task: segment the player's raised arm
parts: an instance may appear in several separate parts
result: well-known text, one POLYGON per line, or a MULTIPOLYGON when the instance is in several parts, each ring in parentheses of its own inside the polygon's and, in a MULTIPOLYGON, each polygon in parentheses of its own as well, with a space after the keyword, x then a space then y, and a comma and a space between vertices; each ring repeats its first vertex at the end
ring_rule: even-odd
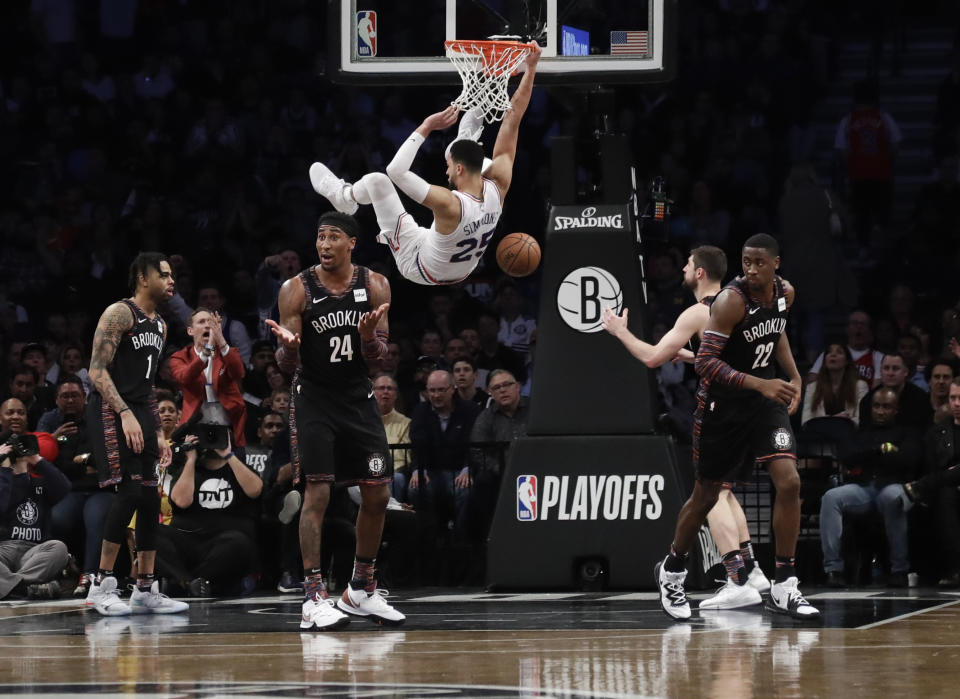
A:
POLYGON ((401 146, 392 160, 386 167, 386 173, 398 188, 417 202, 429 207, 437 217, 459 216, 459 201, 449 189, 430 184, 410 170, 420 147, 432 131, 445 129, 457 122, 458 108, 451 106, 440 112, 428 116, 401 146))
POLYGON ((268 318, 265 322, 279 340, 280 344, 276 353, 276 360, 281 371, 287 375, 293 374, 299 364, 299 350, 302 332, 302 314, 305 307, 305 291, 299 275, 289 279, 282 285, 278 297, 278 305, 280 317, 280 324, 268 318))
POLYGON ((700 305, 688 308, 682 313, 671 330, 666 333, 655 346, 641 340, 631 333, 627 327, 628 310, 624 309, 622 316, 617 316, 610 308, 605 308, 602 315, 603 328, 619 339, 630 353, 650 368, 656 368, 675 358, 677 354, 690 339, 699 332, 707 308, 700 305))
POLYGON ((358 325, 362 347, 363 357, 372 371, 379 368, 381 360, 386 357, 388 352, 389 328, 387 312, 391 301, 391 290, 388 282, 383 275, 371 272, 369 281, 370 291, 370 302, 373 309, 362 316, 358 325))
POLYGON ((713 302, 701 346, 695 361, 695 369, 702 379, 710 383, 757 391, 769 399, 788 405, 795 399, 797 388, 791 384, 780 379, 764 379, 736 370, 720 357, 732 333, 745 316, 747 307, 740 296, 730 291, 722 291, 713 302))
POLYGON ((525 59, 526 68, 523 76, 511 99, 511 107, 504 116, 493 150, 493 164, 483 173, 499 186, 502 201, 512 182, 512 172, 516 151, 520 123, 531 98, 537 65, 543 50, 534 42, 535 47, 525 59))

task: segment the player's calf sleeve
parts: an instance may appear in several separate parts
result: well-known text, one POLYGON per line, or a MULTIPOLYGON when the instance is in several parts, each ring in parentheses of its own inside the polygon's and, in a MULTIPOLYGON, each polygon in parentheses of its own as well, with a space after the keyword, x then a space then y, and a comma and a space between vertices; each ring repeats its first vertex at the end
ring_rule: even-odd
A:
POLYGON ((160 498, 157 488, 153 486, 142 486, 137 506, 137 519, 136 534, 137 550, 142 551, 155 551, 160 510, 160 498))

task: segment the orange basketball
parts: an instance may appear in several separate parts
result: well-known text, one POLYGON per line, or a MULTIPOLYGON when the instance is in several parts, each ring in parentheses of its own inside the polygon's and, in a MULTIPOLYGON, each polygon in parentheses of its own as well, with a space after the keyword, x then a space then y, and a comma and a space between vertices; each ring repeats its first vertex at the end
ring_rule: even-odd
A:
POLYGON ((507 274, 513 277, 524 277, 529 275, 537 269, 541 258, 540 246, 534 238, 528 234, 516 232, 506 235, 498 244, 496 253, 498 265, 507 274))

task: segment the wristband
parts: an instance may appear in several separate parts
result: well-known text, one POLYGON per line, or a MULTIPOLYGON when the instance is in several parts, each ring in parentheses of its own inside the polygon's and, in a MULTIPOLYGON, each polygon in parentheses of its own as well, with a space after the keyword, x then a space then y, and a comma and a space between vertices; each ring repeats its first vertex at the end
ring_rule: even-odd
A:
POLYGON ((228 453, 224 458, 228 461, 235 456, 235 452, 233 451, 232 451, 228 453))
POLYGON ((123 413, 124 412, 130 411, 130 408, 128 407, 124 407, 124 408, 119 411, 118 410, 118 415, 123 413))

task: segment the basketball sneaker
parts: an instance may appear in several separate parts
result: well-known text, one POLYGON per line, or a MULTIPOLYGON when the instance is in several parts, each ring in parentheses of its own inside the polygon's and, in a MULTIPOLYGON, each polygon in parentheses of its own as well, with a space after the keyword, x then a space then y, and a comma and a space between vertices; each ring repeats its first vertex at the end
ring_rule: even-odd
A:
POLYGON ((689 619, 691 615, 691 609, 686 597, 683 585, 687 573, 686 569, 680 572, 672 572, 665 570, 662 560, 655 565, 655 579, 658 586, 661 606, 667 615, 675 619, 689 619))
POLYGON ((340 212, 353 215, 359 208, 357 203, 351 199, 347 199, 344 194, 344 189, 348 184, 342 179, 337 177, 322 163, 314 162, 309 169, 309 176, 311 184, 315 191, 326 198, 340 212))
POLYGON ((189 607, 187 603, 172 599, 159 591, 159 581, 154 581, 149 591, 145 592, 141 591, 135 585, 130 598, 130 609, 132 614, 169 614, 187 611, 189 607))
POLYGON ((812 619, 819 618, 821 612, 807 602, 798 588, 798 577, 792 576, 782 583, 775 583, 771 586, 768 607, 772 611, 782 614, 786 614, 798 619, 812 619))
POLYGON ((129 615, 131 610, 128 604, 120 599, 116 577, 107 576, 98 585, 95 580, 91 584, 85 602, 86 608, 92 608, 102 615, 107 616, 114 616, 129 615))
POLYGON ((341 628, 349 623, 349 617, 337 609, 332 598, 322 598, 319 593, 303 602, 300 628, 304 630, 332 631, 341 628))
POLYGON ((279 521, 284 524, 289 524, 294 518, 300 510, 302 502, 302 495, 296 490, 292 490, 284 496, 282 507, 278 514, 279 521))
POLYGON ((771 584, 769 580, 765 575, 759 565, 755 565, 748 576, 747 584, 756 590, 761 593, 769 591, 771 584))
POLYGON ((341 610, 353 615, 366 617, 381 625, 401 625, 405 620, 405 616, 387 603, 385 597, 389 595, 389 591, 384 589, 375 589, 373 593, 369 593, 362 589, 356 590, 348 583, 342 595, 337 602, 337 607, 341 610))
POLYGON ((715 595, 700 602, 699 609, 710 609, 721 610, 736 609, 761 604, 762 598, 759 591, 747 583, 740 585, 728 578, 723 586, 719 589, 715 595))

